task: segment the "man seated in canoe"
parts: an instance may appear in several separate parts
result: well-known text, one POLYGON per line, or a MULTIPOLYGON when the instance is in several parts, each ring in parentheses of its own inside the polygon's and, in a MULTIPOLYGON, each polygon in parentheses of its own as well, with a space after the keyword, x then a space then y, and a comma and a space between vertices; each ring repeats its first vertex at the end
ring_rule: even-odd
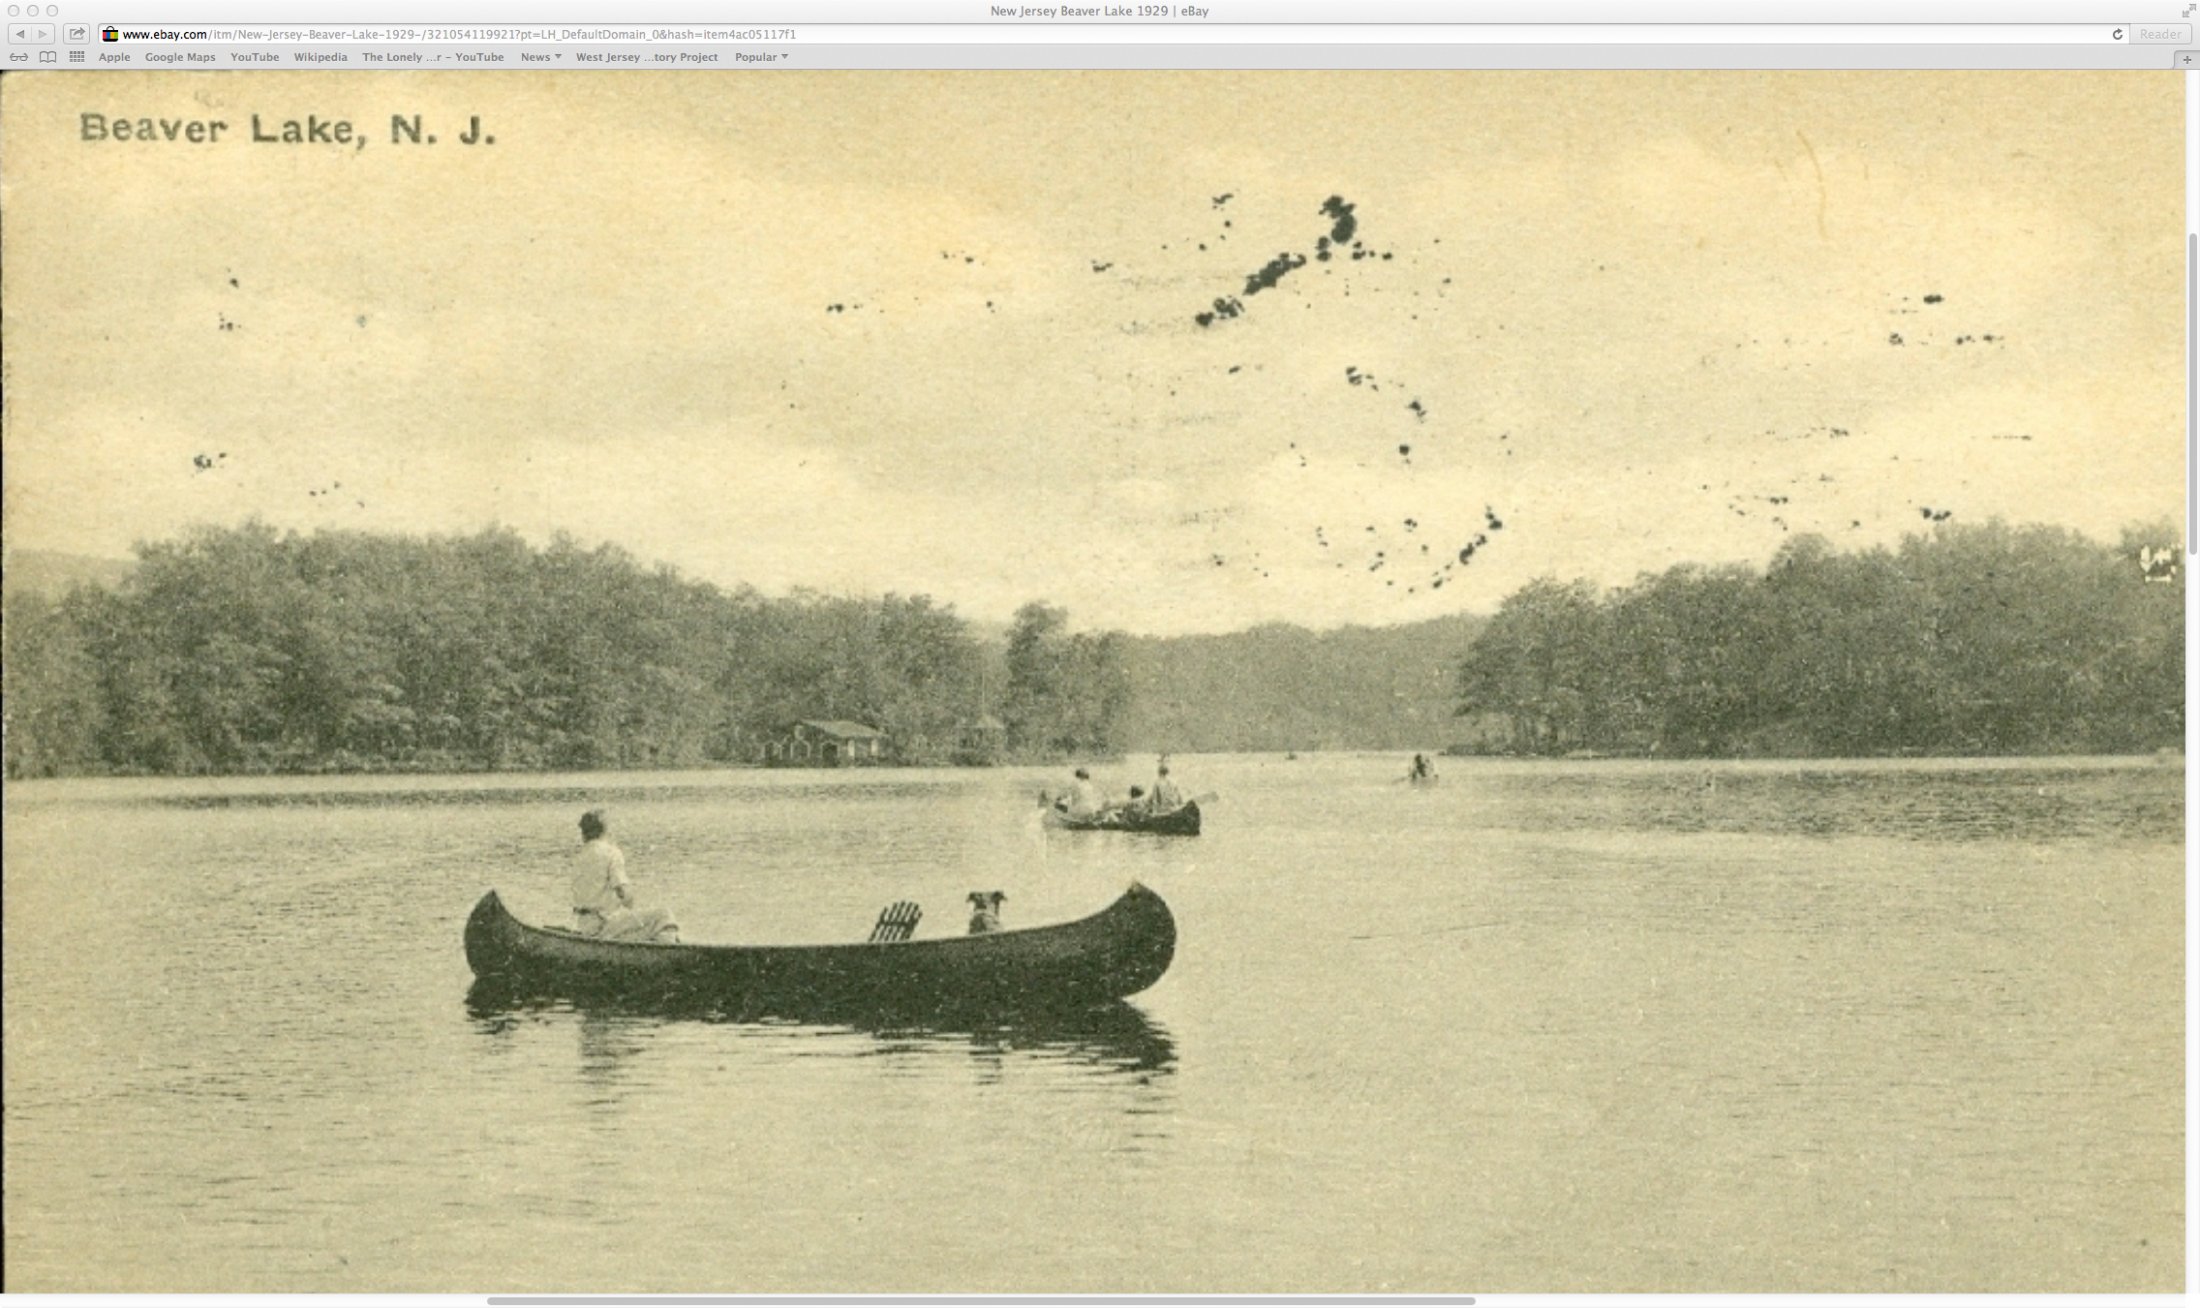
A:
POLYGON ((576 933, 609 940, 679 942, 679 929, 668 909, 636 909, 622 851, 608 838, 606 819, 600 809, 584 812, 579 823, 584 843, 573 859, 571 884, 576 933))
POLYGON ((1147 811, 1154 815, 1171 813, 1183 807, 1186 801, 1180 789, 1171 779, 1166 755, 1161 755, 1157 761, 1157 773, 1155 782, 1147 802, 1147 811))

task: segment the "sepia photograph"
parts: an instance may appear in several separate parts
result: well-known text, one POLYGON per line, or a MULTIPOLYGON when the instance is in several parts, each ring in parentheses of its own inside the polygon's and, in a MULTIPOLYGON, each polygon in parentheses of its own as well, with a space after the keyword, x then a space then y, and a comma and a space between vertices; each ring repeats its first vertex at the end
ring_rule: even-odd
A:
POLYGON ((2170 72, 829 71, 113 71, 0 78, 0 539, 4 539, 4 1278, 15 1293, 1310 1294, 2176 1292, 2185 1288, 2185 93, 2170 72))

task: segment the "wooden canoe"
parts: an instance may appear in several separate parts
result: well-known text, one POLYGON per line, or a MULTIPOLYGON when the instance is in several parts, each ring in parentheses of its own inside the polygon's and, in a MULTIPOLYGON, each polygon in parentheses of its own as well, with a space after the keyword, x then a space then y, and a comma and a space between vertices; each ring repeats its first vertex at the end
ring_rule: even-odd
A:
POLYGON ((757 1015, 916 1014, 1085 1008, 1120 999, 1154 985, 1172 961, 1176 935, 1174 917, 1159 895, 1135 882, 1112 906, 1070 923, 981 934, 881 943, 757 946, 605 941, 525 924, 509 913, 493 889, 476 905, 464 929, 465 956, 477 977, 518 993, 691 1000, 757 1015))
POLYGON ((1166 813, 1130 815, 1115 813, 1095 818, 1074 817, 1057 808, 1049 808, 1047 815, 1049 823, 1064 830, 1125 831, 1159 835, 1198 836, 1201 830, 1201 815, 1198 803, 1194 800, 1166 813))

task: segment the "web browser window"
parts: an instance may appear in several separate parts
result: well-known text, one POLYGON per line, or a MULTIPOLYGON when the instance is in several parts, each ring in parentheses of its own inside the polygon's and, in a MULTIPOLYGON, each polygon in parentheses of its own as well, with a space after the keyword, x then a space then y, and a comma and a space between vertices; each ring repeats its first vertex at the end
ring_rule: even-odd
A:
POLYGON ((619 1302, 618 1296, 1390 1296, 1497 1304, 1536 1294, 2182 1294, 2188 1278, 2187 562, 2192 546, 2195 6, 2177 1, 1749 5, 1278 0, 408 6, 7 0, 0 110, 0 532, 5 548, 5 1287, 26 1294, 477 1296, 493 1302, 619 1302))

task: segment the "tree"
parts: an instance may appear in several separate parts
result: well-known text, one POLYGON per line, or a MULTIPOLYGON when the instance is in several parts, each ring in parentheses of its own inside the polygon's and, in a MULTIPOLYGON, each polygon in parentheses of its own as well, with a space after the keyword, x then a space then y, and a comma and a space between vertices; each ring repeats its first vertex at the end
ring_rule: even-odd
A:
POLYGON ((1596 588, 1585 580, 1566 584, 1544 577, 1509 596, 1473 644, 1459 672, 1460 713, 1501 712, 1512 718, 1515 749, 1523 753, 1556 754, 1578 745, 1586 736, 1590 708, 1601 688, 1599 669, 1604 627, 1596 588))
POLYGON ((82 633, 65 608, 35 594, 10 599, 4 627, 4 654, 0 654, 0 672, 4 672, 5 742, 5 773, 10 778, 54 776, 85 771, 97 764, 100 705, 98 673, 82 633))

